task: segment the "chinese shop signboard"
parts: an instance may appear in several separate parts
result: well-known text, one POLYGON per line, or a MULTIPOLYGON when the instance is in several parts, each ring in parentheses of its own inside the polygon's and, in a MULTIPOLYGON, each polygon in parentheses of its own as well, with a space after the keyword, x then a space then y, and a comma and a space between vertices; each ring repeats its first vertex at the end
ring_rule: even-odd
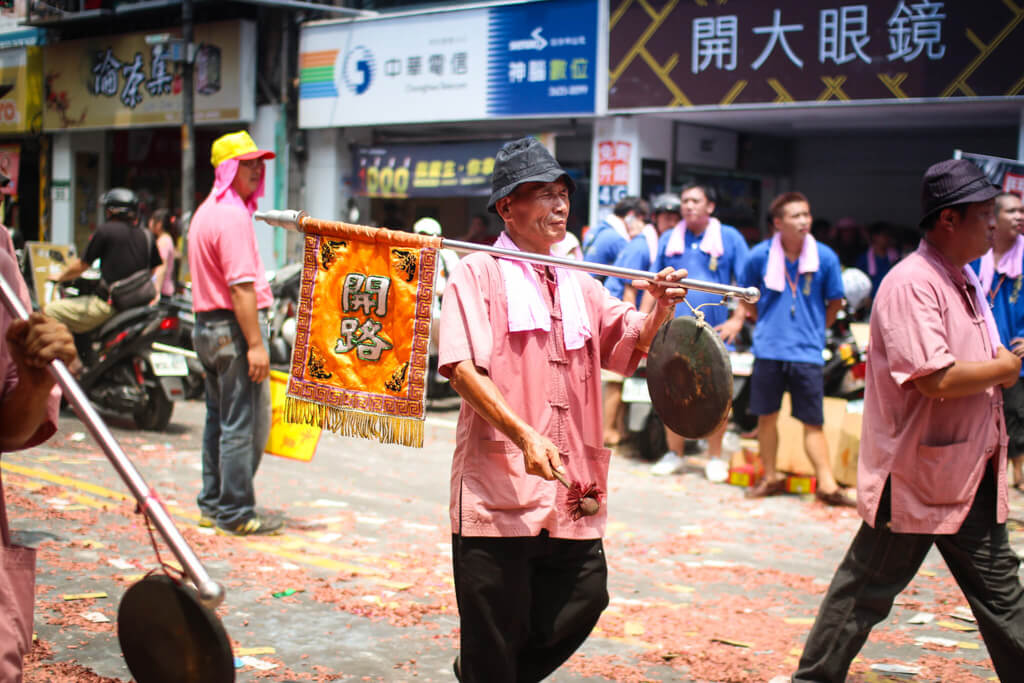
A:
MULTIPOLYGON (((45 95, 44 127, 48 130, 68 129, 111 128, 180 124, 182 108, 182 75, 165 44, 147 45, 144 32, 63 42, 44 48, 44 73, 45 95)), ((254 23, 237 21, 196 26, 195 31, 196 55, 194 68, 196 123, 247 121, 254 117, 255 49, 256 30, 254 23)), ((180 32, 172 29, 168 33, 173 37, 180 37, 180 32)))
POLYGON ((430 121, 474 120, 495 117, 585 114, 594 112, 598 6, 594 0, 553 0, 397 17, 322 23, 303 27, 300 45, 300 127, 309 128, 430 121))
POLYGON ((822 102, 834 103, 855 100, 891 101, 923 98, 1016 97, 1024 90, 1021 61, 1024 50, 1024 5, 996 0, 965 2, 929 0, 870 0, 857 4, 832 0, 787 3, 740 0, 725 2, 666 3, 657 8, 632 0, 610 0, 609 109, 616 110, 661 107, 667 108, 822 102))
POLYGON ((38 130, 41 122, 42 83, 41 72, 42 55, 40 47, 27 47, 0 50, 0 134, 15 134, 38 130))
POLYGON ((385 198, 464 196, 487 196, 491 193, 490 176, 493 170, 495 155, 504 141, 480 141, 468 143, 355 147, 355 192, 362 196, 385 198))

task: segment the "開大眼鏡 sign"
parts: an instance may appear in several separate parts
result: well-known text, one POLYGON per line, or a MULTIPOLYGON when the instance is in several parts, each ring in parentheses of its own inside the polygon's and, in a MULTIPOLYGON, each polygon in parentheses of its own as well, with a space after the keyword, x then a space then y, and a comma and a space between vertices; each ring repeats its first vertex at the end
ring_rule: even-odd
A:
POLYGON ((594 113, 598 4, 592 0, 552 0, 548 1, 403 16, 326 23, 303 27, 300 44, 300 87, 299 126, 305 128, 463 120, 526 115, 565 115, 594 113))
POLYGON ((656 11, 634 0, 610 0, 608 109, 667 108, 820 102, 839 103, 849 100, 897 101, 917 98, 1016 97, 1024 90, 1021 62, 1024 46, 1024 4, 990 0, 963 2, 928 0, 866 0, 857 4, 833 0, 783 3, 746 0, 668 4, 656 11))
POLYGON ((388 198, 461 196, 487 196, 491 193, 490 178, 493 168, 495 155, 504 141, 479 141, 467 143, 375 146, 371 147, 356 147, 354 151, 355 193, 362 196, 388 198))
MULTIPOLYGON (((69 129, 112 128, 180 124, 182 116, 182 74, 167 44, 148 44, 144 32, 62 42, 44 47, 45 92, 44 128, 48 130, 69 129)), ((199 25, 195 29, 196 56, 194 64, 195 118, 196 123, 250 121, 255 115, 254 85, 256 78, 256 25, 246 20, 199 25)), ((180 37, 180 29, 170 29, 169 36, 180 37)))

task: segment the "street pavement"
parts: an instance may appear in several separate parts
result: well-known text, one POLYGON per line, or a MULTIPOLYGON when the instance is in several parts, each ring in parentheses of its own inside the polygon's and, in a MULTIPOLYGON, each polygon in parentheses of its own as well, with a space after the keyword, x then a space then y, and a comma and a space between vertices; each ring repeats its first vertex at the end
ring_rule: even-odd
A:
MULTIPOLYGON (((286 518, 281 536, 232 538, 196 527, 203 403, 179 403, 166 433, 139 432, 112 416, 109 422, 120 443, 164 503, 205 567, 228 591, 218 611, 236 652, 237 681, 452 681, 451 664, 458 647, 458 622, 452 586, 447 498, 458 399, 432 404, 423 450, 391 446, 324 433, 311 464, 266 455, 256 480, 258 506, 286 518)), ((651 477, 648 463, 621 455, 613 457, 608 502, 610 516, 605 546, 609 564, 611 604, 586 644, 550 681, 782 681, 792 671, 827 584, 860 522, 854 511, 828 508, 806 495, 747 501, 738 487, 708 482, 699 467, 672 477, 651 477)), ((36 645, 26 665, 26 681, 92 683, 132 680, 119 649, 116 628, 118 603, 125 590, 159 563, 145 526, 126 488, 73 413, 64 413, 56 436, 36 450, 3 454, 3 477, 15 540, 38 547, 36 645), (107 597, 73 599, 98 592, 107 597)), ((851 671, 849 681, 982 681, 997 680, 965 601, 935 550, 888 617, 874 632, 851 671), (897 676, 881 672, 894 664, 917 673, 897 676)), ((1011 489, 1011 543, 1024 551, 1024 496, 1011 489)), ((160 543, 161 558, 171 560, 169 550, 160 543)))

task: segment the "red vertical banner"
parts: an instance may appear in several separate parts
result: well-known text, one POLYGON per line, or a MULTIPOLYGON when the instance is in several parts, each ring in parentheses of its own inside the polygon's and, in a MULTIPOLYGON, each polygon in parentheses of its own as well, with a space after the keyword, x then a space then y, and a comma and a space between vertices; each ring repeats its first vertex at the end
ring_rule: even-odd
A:
POLYGON ((599 164, 598 168, 599 206, 612 206, 628 194, 628 187, 630 176, 630 170, 631 142, 608 140, 598 143, 599 164))

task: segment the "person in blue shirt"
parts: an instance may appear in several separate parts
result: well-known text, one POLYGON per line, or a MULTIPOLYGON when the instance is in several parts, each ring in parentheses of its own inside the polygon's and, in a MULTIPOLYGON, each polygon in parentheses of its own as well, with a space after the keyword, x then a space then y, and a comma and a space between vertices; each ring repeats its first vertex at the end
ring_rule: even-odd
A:
MULTIPOLYGON (((621 251, 626 247, 630 240, 644 228, 649 212, 649 205, 645 200, 634 196, 628 196, 619 201, 613 208, 613 212, 600 222, 596 230, 588 232, 584 239, 583 252, 585 261, 607 265, 612 265, 621 251)), ((599 280, 604 281, 604 276, 595 275, 599 280)))
MULTIPOLYGON (((1024 210, 1021 197, 1014 193, 1004 192, 995 197, 995 225, 992 249, 981 258, 971 264, 979 276, 983 289, 987 294, 1002 344, 1019 357, 1024 357, 1024 297, 1021 297, 1024 278, 1024 210)), ((1014 489, 1024 492, 1024 380, 1019 380, 1010 389, 1003 389, 1003 407, 1008 437, 1008 456, 1012 464, 1014 489)))
POLYGON ((872 285, 872 294, 877 292, 882 279, 887 273, 901 258, 899 250, 895 248, 893 228, 890 224, 883 222, 877 222, 870 225, 868 229, 870 244, 867 250, 858 258, 855 267, 869 275, 872 285))
MULTIPOLYGON (((730 285, 737 280, 748 252, 746 241, 735 227, 723 224, 712 216, 715 209, 716 195, 713 188, 698 184, 684 186, 680 195, 682 220, 675 226, 661 235, 652 270, 657 271, 665 267, 686 268, 689 278, 730 285)), ((727 344, 732 343, 742 327, 744 312, 738 308, 731 314, 719 295, 694 290, 690 290, 684 303, 676 307, 675 316, 693 315, 693 309, 699 309, 707 322, 717 330, 727 344)), ((682 455, 685 439, 666 428, 668 450, 660 460, 652 466, 651 473, 657 475, 671 474, 681 470, 683 463, 682 455)), ((708 455, 712 458, 720 458, 722 454, 722 441, 727 425, 723 425, 708 438, 708 455)), ((646 311, 648 302, 643 302, 641 308, 646 311)))
MULTIPOLYGON (((596 230, 588 231, 583 243, 584 261, 606 265, 612 265, 631 239, 640 233, 646 223, 649 210, 648 202, 638 197, 628 196, 619 201, 608 216, 599 224, 596 230)), ((621 442, 625 429, 625 410, 621 399, 624 377, 609 370, 602 370, 604 439, 605 446, 615 446, 621 442)), ((598 280, 605 281, 605 276, 593 274, 598 280)))
MULTIPOLYGON (((657 256, 659 237, 678 224, 682 217, 680 197, 673 193, 665 193, 654 198, 651 204, 651 221, 629 243, 619 254, 613 265, 643 271, 651 271, 657 256)), ((638 308, 643 292, 633 287, 630 279, 611 277, 607 277, 604 284, 609 293, 638 308)))
POLYGON ((788 192, 776 197, 770 208, 775 234, 751 250, 740 279, 741 286, 757 286, 762 294, 757 304, 741 303, 749 316, 757 320, 752 349, 755 360, 751 377, 749 411, 758 416, 758 437, 760 454, 765 470, 763 479, 746 492, 748 497, 755 498, 779 494, 785 490, 785 479, 775 471, 778 446, 778 417, 783 393, 788 390, 791 395, 793 416, 804 424, 804 448, 814 468, 817 479, 817 497, 827 504, 853 507, 857 504, 839 487, 833 476, 823 429, 824 376, 822 352, 825 346, 825 334, 841 307, 844 294, 839 259, 833 250, 810 236, 811 214, 808 199, 800 192, 788 192))

